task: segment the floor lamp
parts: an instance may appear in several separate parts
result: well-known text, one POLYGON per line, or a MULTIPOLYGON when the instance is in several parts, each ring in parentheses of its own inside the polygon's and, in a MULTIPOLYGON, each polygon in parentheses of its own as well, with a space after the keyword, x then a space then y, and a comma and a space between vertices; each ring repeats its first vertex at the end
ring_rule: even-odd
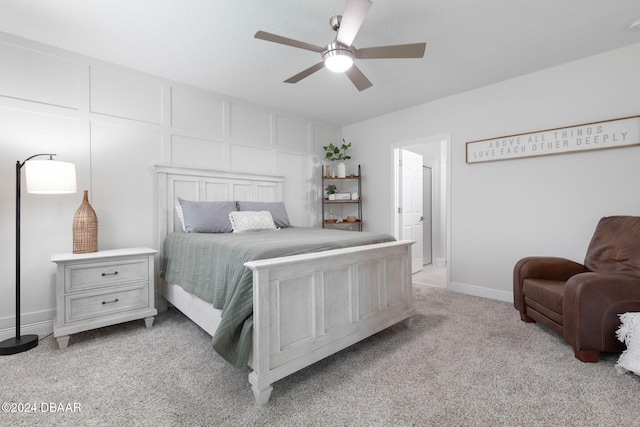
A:
POLYGON ((16 166, 16 261, 15 274, 16 320, 15 337, 0 342, 0 355, 9 355, 23 352, 38 346, 38 335, 21 335, 20 328, 20 245, 21 169, 25 165, 26 184, 28 193, 45 194, 63 194, 76 192, 75 164, 71 163, 53 160, 54 154, 37 154, 27 158, 24 162, 17 161, 16 166), (48 160, 31 160, 41 156, 49 156, 48 160))

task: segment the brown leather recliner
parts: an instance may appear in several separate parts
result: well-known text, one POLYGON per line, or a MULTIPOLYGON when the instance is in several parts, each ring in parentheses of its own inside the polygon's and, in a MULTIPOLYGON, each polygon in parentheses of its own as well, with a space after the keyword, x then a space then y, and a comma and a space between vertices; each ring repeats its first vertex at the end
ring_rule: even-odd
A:
POLYGON ((640 217, 626 216, 603 217, 599 222, 587 250, 584 265, 563 258, 551 257, 526 257, 517 262, 514 268, 514 306, 520 313, 522 320, 529 323, 537 321, 547 326, 564 338, 565 342, 573 346, 575 357, 584 362, 598 362, 600 352, 619 352, 625 349, 624 344, 617 340, 615 333, 620 325, 618 314, 629 312, 640 312, 640 217))

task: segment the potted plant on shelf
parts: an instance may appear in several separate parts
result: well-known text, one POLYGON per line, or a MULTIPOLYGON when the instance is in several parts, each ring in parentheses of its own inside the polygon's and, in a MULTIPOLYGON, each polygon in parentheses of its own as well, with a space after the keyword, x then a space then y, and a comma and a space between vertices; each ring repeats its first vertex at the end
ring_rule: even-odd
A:
POLYGON ((337 186, 333 184, 329 184, 325 189, 327 192, 329 201, 330 200, 335 200, 335 195, 338 191, 337 186))
POLYGON ((344 161, 352 158, 347 154, 350 147, 351 147, 351 143, 347 143, 343 138, 342 142, 344 143, 340 146, 335 145, 332 143, 322 148, 325 150, 325 159, 331 161, 338 161, 337 168, 337 178, 346 178, 346 169, 344 161))

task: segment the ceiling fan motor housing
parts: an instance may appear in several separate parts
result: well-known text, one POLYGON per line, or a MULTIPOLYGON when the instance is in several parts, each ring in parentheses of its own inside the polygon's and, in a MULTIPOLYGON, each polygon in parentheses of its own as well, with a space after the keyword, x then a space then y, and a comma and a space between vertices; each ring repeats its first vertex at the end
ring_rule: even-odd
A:
POLYGON ((345 55, 351 57, 352 59, 355 58, 356 53, 356 49, 352 46, 348 47, 343 45, 336 41, 329 44, 326 49, 322 54, 323 59, 326 59, 327 56, 341 55, 345 55))

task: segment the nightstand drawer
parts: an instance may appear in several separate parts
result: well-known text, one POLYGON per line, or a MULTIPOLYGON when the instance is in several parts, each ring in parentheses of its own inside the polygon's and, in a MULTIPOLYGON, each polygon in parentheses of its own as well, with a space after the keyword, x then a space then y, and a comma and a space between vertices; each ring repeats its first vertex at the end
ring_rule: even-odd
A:
POLYGON ((73 264, 65 266, 65 287, 67 291, 83 290, 108 286, 148 280, 149 270, 147 257, 135 259, 95 263, 77 264, 73 264))
POLYGON ((144 308, 149 306, 148 289, 148 283, 140 283, 108 292, 98 292, 84 293, 76 295, 70 295, 65 298, 65 302, 66 308, 65 313, 65 322, 71 322, 95 318, 121 312, 144 308))

